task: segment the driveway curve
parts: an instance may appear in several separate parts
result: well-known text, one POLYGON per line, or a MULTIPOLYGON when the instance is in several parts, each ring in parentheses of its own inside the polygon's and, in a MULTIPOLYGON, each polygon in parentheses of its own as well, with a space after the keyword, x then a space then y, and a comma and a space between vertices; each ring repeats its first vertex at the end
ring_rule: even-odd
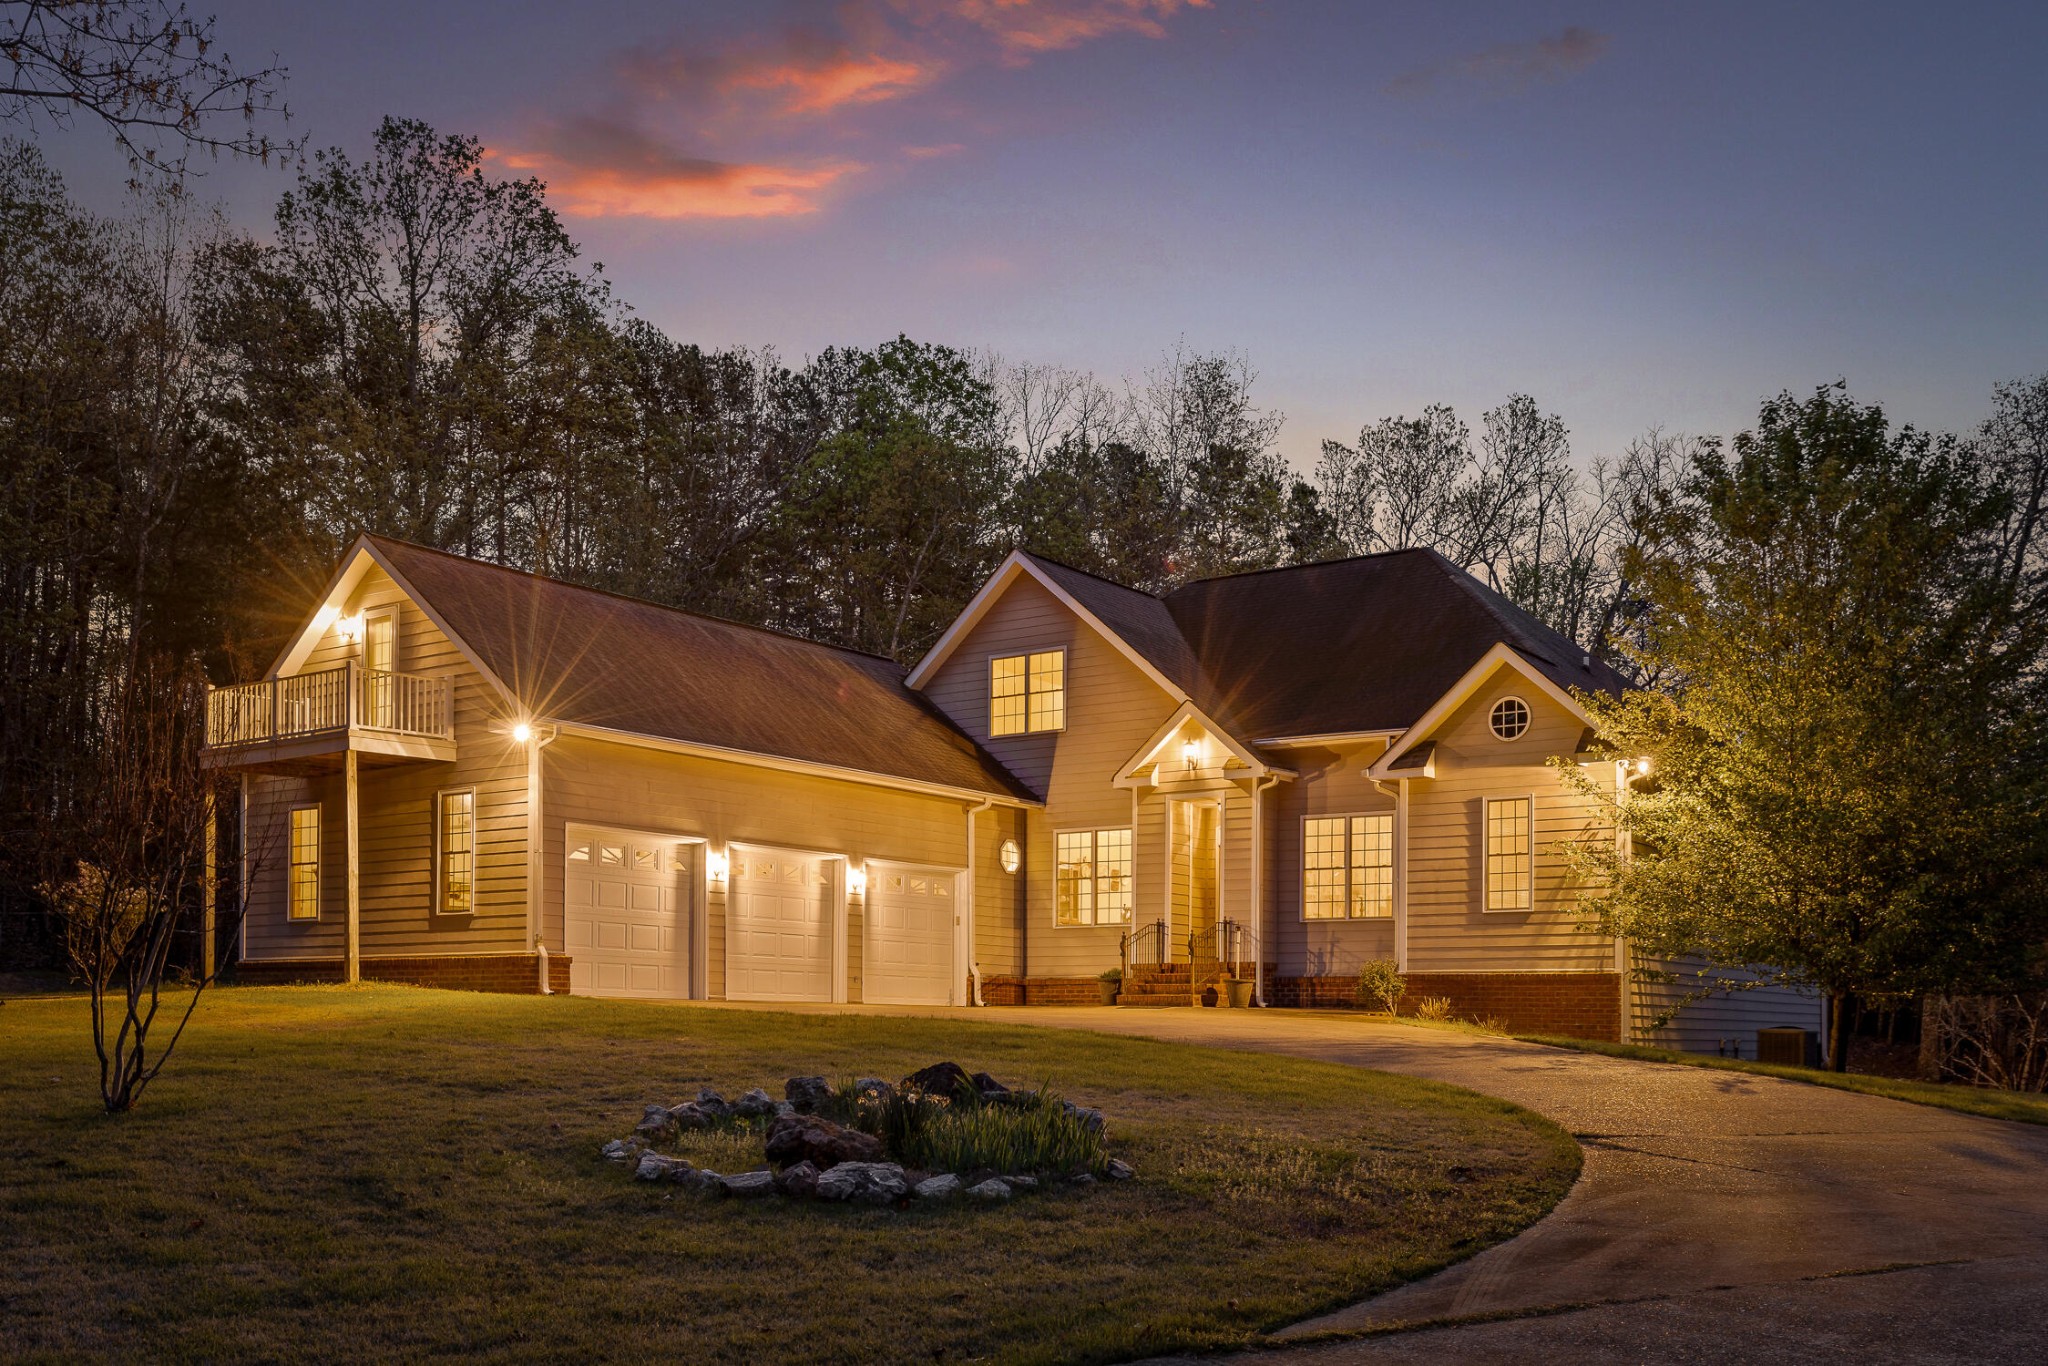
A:
POLYGON ((975 1010, 973 1017, 1297 1055, 1438 1080, 1515 1101, 1560 1122, 1587 1150, 1581 1179, 1554 1212, 1517 1237, 1425 1280, 1282 1331, 1259 1362, 1614 1360, 2040 1361, 2048 1358, 2048 1130, 1744 1073, 1629 1060, 1310 1011, 975 1010))

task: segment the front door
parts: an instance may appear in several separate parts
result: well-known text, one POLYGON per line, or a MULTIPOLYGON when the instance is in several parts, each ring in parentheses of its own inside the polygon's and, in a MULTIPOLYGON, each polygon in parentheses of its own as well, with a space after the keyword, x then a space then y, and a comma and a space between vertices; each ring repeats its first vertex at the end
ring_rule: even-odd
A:
POLYGON ((395 613, 387 610, 365 616, 363 650, 364 672, 364 706, 363 725, 387 729, 394 724, 395 699, 393 674, 396 660, 395 613))
POLYGON ((1214 961, 1217 957, 1217 928, 1219 919, 1221 840, 1220 803, 1214 799, 1174 801, 1170 808, 1172 824, 1172 957, 1177 961, 1214 961))

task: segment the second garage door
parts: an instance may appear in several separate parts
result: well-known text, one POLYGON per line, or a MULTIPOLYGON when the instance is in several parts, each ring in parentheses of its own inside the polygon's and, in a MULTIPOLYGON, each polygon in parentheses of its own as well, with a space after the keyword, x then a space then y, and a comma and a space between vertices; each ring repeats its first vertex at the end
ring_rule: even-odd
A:
POLYGON ((951 1004, 955 988, 954 949, 957 910, 957 880, 954 870, 877 864, 871 869, 867 893, 863 1001, 880 1004, 951 1004))
POLYGON ((727 998, 737 1000, 796 1001, 833 1001, 834 925, 838 894, 838 861, 784 850, 734 847, 731 855, 727 926, 727 998))

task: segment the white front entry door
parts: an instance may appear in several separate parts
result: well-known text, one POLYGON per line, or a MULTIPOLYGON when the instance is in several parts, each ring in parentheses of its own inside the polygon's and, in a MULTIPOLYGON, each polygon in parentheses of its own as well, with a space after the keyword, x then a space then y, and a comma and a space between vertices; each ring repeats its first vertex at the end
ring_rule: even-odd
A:
POLYGON ((876 863, 870 865, 865 910, 863 1001, 878 1004, 951 1004, 958 986, 953 962, 958 913, 957 879, 955 870, 876 863))
POLYGON ((836 910, 839 899, 838 860, 777 849, 733 846, 730 856, 726 952, 728 1000, 832 1002, 836 910))
POLYGON ((570 827, 566 838, 565 945, 570 958, 571 994, 607 997, 684 998, 690 994, 689 908, 696 882, 696 845, 629 832, 570 827))

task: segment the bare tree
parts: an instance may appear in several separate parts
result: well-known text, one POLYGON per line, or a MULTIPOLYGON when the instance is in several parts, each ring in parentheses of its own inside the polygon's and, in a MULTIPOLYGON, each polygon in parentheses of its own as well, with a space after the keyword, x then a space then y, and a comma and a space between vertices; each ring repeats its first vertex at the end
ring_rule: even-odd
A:
POLYGON ((216 49, 215 18, 197 19, 169 0, 0 0, 0 54, 10 66, 0 87, 0 118, 32 125, 39 112, 59 127, 69 127, 81 111, 101 121, 128 155, 132 169, 180 179, 194 150, 269 161, 297 156, 303 140, 277 139, 257 125, 267 115, 288 123, 290 110, 279 101, 287 71, 277 64, 248 71, 216 49), (222 124, 239 117, 239 128, 222 124))
MULTIPOLYGON (((103 1102, 109 1113, 129 1111, 166 1065, 213 976, 213 944, 202 941, 195 965, 165 1000, 176 946, 196 928, 204 935, 215 927, 207 911, 218 894, 213 855, 220 803, 219 781, 200 762, 205 680, 198 670, 153 658, 109 671, 97 756, 81 776, 69 828, 50 832, 44 843, 58 861, 44 891, 63 919, 71 967, 87 984, 103 1102)), ((247 888, 237 878, 227 937, 239 934, 247 888)))

